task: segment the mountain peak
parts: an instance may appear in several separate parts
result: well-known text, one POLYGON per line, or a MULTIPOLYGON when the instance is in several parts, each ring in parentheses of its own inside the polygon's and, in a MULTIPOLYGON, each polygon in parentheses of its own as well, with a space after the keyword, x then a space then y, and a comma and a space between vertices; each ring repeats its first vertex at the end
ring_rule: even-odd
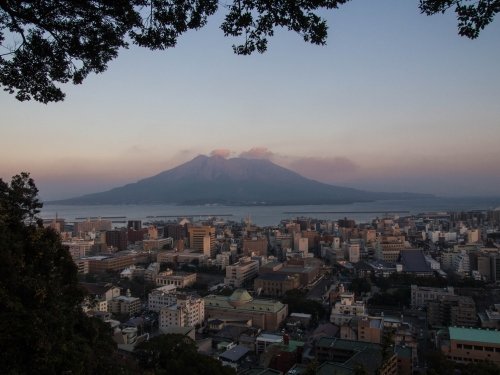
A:
POLYGON ((402 198, 401 194, 397 195, 386 193, 371 193, 349 188, 333 186, 308 179, 292 171, 277 165, 266 159, 226 158, 219 155, 198 155, 193 159, 176 167, 140 181, 100 193, 91 194, 59 202, 69 204, 126 204, 157 203, 202 204, 214 203, 238 205, 257 204, 324 204, 345 203, 384 199, 402 198))

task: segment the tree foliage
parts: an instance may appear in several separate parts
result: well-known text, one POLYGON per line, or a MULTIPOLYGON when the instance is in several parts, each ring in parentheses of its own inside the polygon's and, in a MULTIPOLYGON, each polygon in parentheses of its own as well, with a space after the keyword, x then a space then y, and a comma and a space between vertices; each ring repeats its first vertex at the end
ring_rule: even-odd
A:
POLYGON ((187 336, 175 334, 167 334, 158 336, 146 342, 141 343, 136 349, 135 353, 138 359, 139 366, 148 373, 161 374, 190 374, 194 375, 201 374, 226 375, 231 375, 235 374, 234 370, 228 367, 222 366, 220 362, 210 357, 198 353, 195 342, 187 336))
POLYGON ((28 174, 24 173, 13 178, 9 185, 0 179, 0 336, 2 340, 2 349, 0 353, 3 374, 50 374, 70 372, 75 374, 90 373, 119 373, 113 362, 114 345, 111 339, 109 328, 96 319, 87 318, 80 309, 80 304, 84 297, 83 290, 78 287, 76 267, 67 249, 62 246, 58 234, 52 230, 43 228, 36 218, 36 214, 42 206, 36 197, 37 191, 35 184, 28 174))
POLYGON ((300 313, 311 314, 311 325, 317 325, 320 320, 324 318, 326 314, 325 310, 320 302, 306 298, 306 293, 303 292, 297 289, 293 289, 286 292, 284 297, 282 299, 282 303, 287 304, 289 313, 300 313))
MULTIPOLYGON (((88 0, 76 2, 67 0, 46 0, 38 1, 0 0, 0 85, 20 101, 33 99, 45 103, 63 100, 64 94, 58 85, 68 83, 79 84, 91 73, 101 73, 106 70, 108 63, 118 56, 119 48, 127 48, 130 43, 143 47, 161 50, 175 46, 180 35, 192 29, 199 29, 207 23, 207 19, 218 11, 220 3, 216 0, 88 0)), ((319 45, 326 44, 328 26, 325 19, 319 15, 319 11, 336 9, 350 0, 305 0, 299 1, 279 0, 234 0, 220 5, 226 13, 221 28, 225 36, 238 38, 239 42, 233 46, 234 53, 246 55, 256 52, 262 53, 267 50, 268 38, 273 36, 276 28, 284 28, 297 33, 307 42, 319 45)), ((454 10, 457 15, 459 34, 471 38, 476 38, 500 10, 500 0, 420 0, 419 7, 422 13, 429 15, 454 10)))

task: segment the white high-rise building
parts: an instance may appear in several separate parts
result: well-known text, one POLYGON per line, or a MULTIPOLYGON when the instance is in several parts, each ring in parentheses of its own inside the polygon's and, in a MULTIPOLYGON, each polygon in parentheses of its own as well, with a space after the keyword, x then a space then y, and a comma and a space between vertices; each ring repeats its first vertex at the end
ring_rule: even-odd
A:
POLYGON ((192 295, 178 294, 176 300, 175 304, 162 308, 160 312, 160 319, 159 328, 164 329, 170 327, 192 327, 203 323, 205 316, 204 301, 202 298, 193 296, 192 295))
POLYGON ((176 303, 177 298, 176 293, 176 285, 166 285, 155 289, 149 293, 148 298, 148 308, 153 311, 160 312, 163 307, 167 307, 172 305, 176 303))

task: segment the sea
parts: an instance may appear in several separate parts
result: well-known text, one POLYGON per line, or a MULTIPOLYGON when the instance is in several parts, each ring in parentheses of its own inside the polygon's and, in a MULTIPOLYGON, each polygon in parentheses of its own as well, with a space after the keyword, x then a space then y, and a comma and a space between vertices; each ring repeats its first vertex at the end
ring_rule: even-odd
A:
POLYGON ((62 218, 68 222, 81 221, 94 218, 99 218, 111 220, 118 226, 128 220, 141 220, 145 223, 163 220, 167 221, 182 218, 190 218, 196 221, 212 217, 239 222, 243 220, 248 220, 259 226, 272 226, 277 225, 283 220, 294 219, 298 217, 307 217, 328 220, 336 220, 345 218, 352 219, 359 223, 367 223, 378 217, 384 217, 389 215, 404 216, 425 213, 500 209, 500 196, 498 197, 479 197, 445 198, 437 197, 407 200, 389 200, 332 205, 258 206, 191 205, 155 204, 103 205, 75 205, 45 204, 39 216, 45 219, 62 218))

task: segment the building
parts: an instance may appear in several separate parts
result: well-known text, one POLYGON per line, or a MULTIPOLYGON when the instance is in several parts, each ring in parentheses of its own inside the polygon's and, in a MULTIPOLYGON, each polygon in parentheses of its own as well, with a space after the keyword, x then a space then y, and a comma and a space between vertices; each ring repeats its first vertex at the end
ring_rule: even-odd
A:
POLYGON ((340 330, 340 337, 343 339, 381 344, 384 330, 384 321, 383 317, 373 317, 364 316, 360 317, 354 317, 348 322, 341 325, 340 330))
POLYGON ((242 251, 245 256, 251 256, 255 255, 260 256, 267 256, 268 242, 265 237, 253 237, 249 238, 243 238, 242 251))
POLYGON ((128 220, 127 223, 127 229, 131 229, 137 231, 141 230, 142 228, 142 221, 140 220, 128 220))
POLYGON ((360 242, 357 240, 350 240, 350 241, 343 244, 344 259, 352 263, 356 263, 360 261, 360 242))
POLYGON ((248 258, 242 258, 240 261, 232 265, 226 266, 226 276, 224 279, 224 284, 237 288, 241 287, 247 283, 251 282, 257 275, 259 267, 257 261, 251 260, 248 258))
POLYGON ((110 230, 106 232, 105 236, 106 240, 106 244, 108 247, 112 247, 113 249, 117 249, 117 251, 122 251, 127 249, 128 243, 128 234, 126 230, 110 230))
POLYGON ((148 294, 148 307, 150 311, 160 312, 161 308, 165 307, 170 306, 176 303, 177 298, 176 293, 177 288, 173 285, 167 285, 160 287, 153 290, 148 294))
POLYGON ((317 374, 354 374, 355 369, 359 367, 364 368, 367 374, 394 375, 398 374, 397 369, 397 359, 395 355, 390 356, 385 362, 383 359, 381 345, 372 343, 348 340, 329 337, 322 337, 315 344, 317 362, 325 362, 318 369, 317 374))
POLYGON ((186 230, 184 226, 179 224, 174 224, 170 223, 172 224, 167 224, 166 229, 166 233, 167 237, 173 238, 175 242, 176 241, 183 239, 186 237, 186 230))
POLYGON ((94 256, 82 258, 88 261, 89 273, 103 273, 107 271, 121 271, 130 266, 136 263, 137 254, 122 254, 118 255, 94 256))
POLYGON ((404 273, 410 274, 415 276, 424 277, 432 276, 434 272, 429 264, 426 260, 425 256, 422 250, 416 249, 405 249, 401 251, 401 259, 402 269, 404 273))
POLYGON ((75 238, 70 241, 63 241, 62 244, 63 246, 67 246, 69 251, 71 255, 74 260, 87 256, 90 252, 94 244, 94 240, 90 240, 78 239, 75 238))
POLYGON ((330 322, 339 326, 350 321, 354 317, 366 317, 367 315, 365 303, 362 301, 356 301, 354 293, 350 292, 341 291, 340 296, 340 301, 336 302, 331 312, 330 318, 330 322))
POLYGON ((88 219, 88 220, 81 222, 75 222, 73 229, 73 234, 78 235, 89 232, 110 231, 112 228, 112 222, 109 220, 102 220, 100 219, 96 220, 92 220, 88 219))
POLYGON ((276 343, 269 346, 261 357, 261 363, 270 368, 280 371, 285 374, 297 363, 302 363, 302 359, 304 344, 305 343, 300 341, 290 340, 289 336, 285 333, 282 343, 276 343))
POLYGON ((424 287, 420 287, 416 285, 411 285, 411 307, 414 308, 425 307, 427 302, 428 301, 437 300, 441 296, 450 295, 454 295, 454 291, 453 287, 441 288, 424 287))
POLYGON ((120 296, 120 288, 116 287, 111 284, 106 284, 90 283, 80 282, 79 285, 85 289, 87 293, 87 296, 83 304, 84 311, 99 311, 104 312, 109 311, 108 306, 109 302, 114 298, 120 296))
POLYGON ((152 262, 154 263, 150 263, 146 270, 144 272, 144 282, 152 284, 156 282, 157 275, 159 274, 160 268, 160 263, 156 262, 152 262))
POLYGON ((205 303, 203 299, 199 297, 191 295, 178 293, 174 304, 166 307, 162 307, 160 311, 160 320, 159 325, 160 331, 170 327, 194 327, 203 323, 205 316, 205 303))
POLYGON ((271 262, 262 266, 259 270, 259 274, 261 275, 272 273, 292 275, 299 274, 300 284, 303 288, 308 285, 314 281, 317 277, 320 269, 319 265, 315 263, 316 259, 299 258, 301 259, 292 259, 285 263, 275 262, 271 262))
POLYGON ((214 295, 210 295, 204 298, 205 302, 205 312, 207 318, 215 318, 223 320, 235 320, 239 321, 247 319, 252 321, 252 326, 267 330, 277 330, 282 322, 285 320, 288 314, 288 306, 276 300, 253 298, 246 290, 238 289, 229 297, 214 295))
POLYGON ((428 324, 435 327, 459 326, 472 327, 477 326, 477 319, 475 303, 471 297, 452 295, 443 295, 434 300, 427 301, 427 314, 428 324))
POLYGON ((483 313, 479 313, 478 315, 480 322, 481 327, 483 328, 487 328, 500 330, 500 304, 495 304, 489 308, 483 313))
POLYGON ((159 286, 169 285, 173 285, 180 289, 188 287, 196 283, 196 273, 179 272, 175 272, 169 269, 166 270, 166 271, 158 273, 156 277, 156 285, 159 286))
POLYGON ((396 263, 400 256, 401 251, 405 248, 405 240, 404 236, 400 235, 398 236, 382 236, 377 242, 375 248, 375 255, 377 259, 390 263, 396 263))
POLYGON ((205 255, 210 258, 215 256, 216 246, 215 232, 215 228, 208 226, 193 226, 188 229, 189 235, 189 240, 190 248, 205 255))
POLYGON ((447 357, 447 358, 456 362, 465 363, 477 362, 489 360, 500 367, 500 332, 495 330, 491 330, 471 328, 448 327, 449 337, 449 342, 444 343, 440 348, 447 357))
POLYGON ((131 315, 140 312, 141 308, 141 301, 139 298, 131 296, 129 290, 127 294, 128 295, 115 297, 108 303, 108 311, 115 314, 131 315))
POLYGON ((173 247, 173 239, 171 238, 156 238, 154 239, 144 239, 142 242, 143 250, 146 251, 158 250, 163 249, 163 247, 168 245, 172 247, 173 247))
POLYGON ((298 274, 289 274, 271 273, 261 275, 254 280, 254 289, 258 295, 259 294, 275 297, 280 297, 284 296, 286 292, 290 290, 300 288, 300 280, 298 274))

